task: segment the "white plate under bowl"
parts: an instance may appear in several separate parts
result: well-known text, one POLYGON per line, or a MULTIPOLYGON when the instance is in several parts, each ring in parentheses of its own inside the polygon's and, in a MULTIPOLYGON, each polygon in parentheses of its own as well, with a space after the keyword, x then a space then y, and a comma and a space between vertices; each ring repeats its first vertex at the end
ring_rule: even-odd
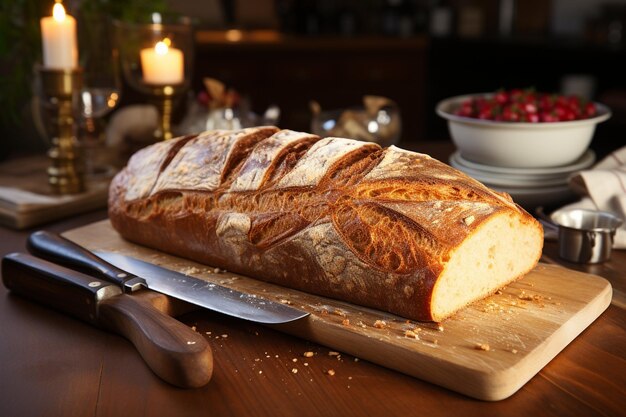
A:
POLYGON ((460 151, 457 151, 450 157, 455 159, 459 164, 475 170, 498 174, 506 174, 518 176, 547 177, 551 175, 568 175, 574 172, 588 168, 595 162, 596 156, 592 149, 588 149, 581 157, 572 163, 567 165, 541 168, 516 168, 495 166, 478 163, 465 158, 460 151))
POLYGON ((498 191, 508 192, 516 203, 528 210, 532 210, 539 206, 550 206, 567 202, 575 197, 573 191, 567 186, 546 187, 528 188, 518 188, 506 187, 490 184, 484 184, 498 191))
POLYGON ((570 174, 556 176, 552 178, 517 177, 517 176, 501 174, 495 174, 472 169, 458 163, 454 158, 450 158, 449 162, 451 166, 463 172, 473 178, 481 182, 505 187, 528 188, 554 186, 562 186, 566 185, 570 174))

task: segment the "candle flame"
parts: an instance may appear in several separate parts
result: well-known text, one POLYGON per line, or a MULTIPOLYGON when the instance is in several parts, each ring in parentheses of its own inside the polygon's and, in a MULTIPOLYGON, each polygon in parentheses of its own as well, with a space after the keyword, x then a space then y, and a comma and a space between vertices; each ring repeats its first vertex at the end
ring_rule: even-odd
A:
POLYGON ((60 3, 56 3, 53 7, 53 17, 55 21, 61 22, 65 20, 66 14, 65 10, 62 4, 60 3))
POLYGON ((155 46, 155 50, 158 55, 164 55, 168 53, 168 48, 169 50, 167 43, 163 41, 159 41, 155 46))

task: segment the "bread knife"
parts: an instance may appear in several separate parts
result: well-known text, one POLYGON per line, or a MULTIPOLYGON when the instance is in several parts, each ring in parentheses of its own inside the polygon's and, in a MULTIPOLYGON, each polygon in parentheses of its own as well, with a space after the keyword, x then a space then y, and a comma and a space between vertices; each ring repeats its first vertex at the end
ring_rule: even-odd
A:
POLYGON ((30 235, 27 242, 28 250, 35 255, 72 268, 81 270, 116 282, 127 291, 135 291, 144 287, 186 302, 228 315, 246 320, 263 324, 279 324, 291 322, 308 316, 308 313, 284 304, 272 301, 252 294, 248 294, 197 278, 164 268, 123 254, 99 251, 94 254, 77 244, 58 235, 45 231, 39 231, 30 235))
POLYGON ((154 373, 171 384, 185 388, 195 388, 203 386, 211 379, 213 368, 212 351, 205 338, 189 327, 169 316, 165 315, 144 299, 124 294, 118 286, 24 253, 11 253, 2 259, 2 279, 5 286, 13 292, 71 315, 93 325, 119 334, 131 341, 154 373))

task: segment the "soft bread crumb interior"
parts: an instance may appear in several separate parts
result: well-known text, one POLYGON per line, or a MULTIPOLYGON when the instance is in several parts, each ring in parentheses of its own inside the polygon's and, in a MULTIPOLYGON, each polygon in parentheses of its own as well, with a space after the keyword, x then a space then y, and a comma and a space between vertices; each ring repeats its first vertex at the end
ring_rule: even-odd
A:
POLYGON ((437 321, 448 316, 468 304, 489 295, 529 271, 540 257, 543 241, 540 229, 533 222, 520 220, 519 216, 503 213, 490 218, 482 224, 453 252, 432 293, 432 317, 437 321))

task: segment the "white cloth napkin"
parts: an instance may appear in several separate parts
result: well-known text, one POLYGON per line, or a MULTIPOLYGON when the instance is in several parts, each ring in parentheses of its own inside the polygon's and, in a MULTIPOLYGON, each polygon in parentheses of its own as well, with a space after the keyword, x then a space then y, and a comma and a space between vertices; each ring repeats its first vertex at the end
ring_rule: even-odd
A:
POLYGON ((581 208, 611 212, 625 221, 621 228, 617 230, 614 241, 613 249, 626 249, 626 146, 609 155, 589 170, 581 171, 569 178, 569 186, 583 198, 579 201, 568 205, 562 208, 581 208))

